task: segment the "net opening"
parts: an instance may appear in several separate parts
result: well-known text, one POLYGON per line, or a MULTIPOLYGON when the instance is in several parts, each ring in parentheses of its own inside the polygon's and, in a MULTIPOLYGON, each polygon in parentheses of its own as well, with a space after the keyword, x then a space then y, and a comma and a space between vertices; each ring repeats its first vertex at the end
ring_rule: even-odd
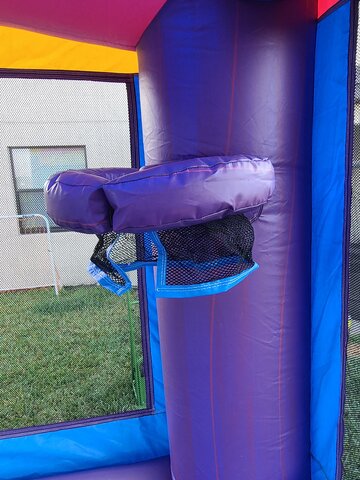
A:
POLYGON ((239 214, 193 226, 137 234, 113 232, 98 236, 99 240, 92 256, 89 271, 100 284, 120 296, 132 287, 128 272, 146 266, 157 266, 157 280, 156 291, 158 297, 187 297, 209 295, 224 292, 236 285, 258 268, 252 257, 252 250, 254 242, 254 231, 251 221, 243 214, 239 214))

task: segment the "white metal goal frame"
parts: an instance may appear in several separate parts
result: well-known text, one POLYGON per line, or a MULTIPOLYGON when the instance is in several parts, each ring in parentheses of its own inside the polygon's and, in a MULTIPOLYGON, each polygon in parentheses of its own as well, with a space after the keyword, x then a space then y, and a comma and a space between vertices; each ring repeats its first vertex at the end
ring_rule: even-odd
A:
MULTIPOLYGON (((52 277, 55 294, 57 297, 59 294, 59 289, 57 281, 57 277, 54 257, 51 238, 50 225, 48 220, 43 214, 33 214, 28 214, 6 215, 0 215, 0 220, 13 219, 19 219, 19 220, 23 219, 40 218, 44 223, 46 231, 47 243, 47 248, 51 270, 52 277)), ((0 289, 0 291, 5 291, 5 289, 0 289)))

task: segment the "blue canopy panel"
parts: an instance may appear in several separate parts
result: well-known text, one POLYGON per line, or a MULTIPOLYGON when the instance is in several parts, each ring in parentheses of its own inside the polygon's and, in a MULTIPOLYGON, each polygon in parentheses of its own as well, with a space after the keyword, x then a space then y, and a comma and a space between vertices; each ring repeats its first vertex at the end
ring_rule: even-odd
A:
POLYGON ((346 167, 347 159, 347 141, 349 85, 349 50, 351 9, 349 1, 322 18, 318 26, 316 51, 313 150, 313 182, 312 199, 313 205, 312 232, 312 395, 311 408, 312 480, 335 480, 341 469, 341 452, 342 396, 344 352, 343 325, 347 322, 343 315, 344 307, 344 279, 346 234, 345 215, 347 215, 345 202, 347 177, 346 167))

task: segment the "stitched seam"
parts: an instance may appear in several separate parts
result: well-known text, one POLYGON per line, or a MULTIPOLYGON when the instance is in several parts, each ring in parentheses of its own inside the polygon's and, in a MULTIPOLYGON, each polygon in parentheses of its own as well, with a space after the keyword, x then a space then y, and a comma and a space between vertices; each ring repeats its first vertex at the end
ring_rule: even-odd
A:
POLYGON ((219 166, 223 168, 229 165, 237 164, 242 163, 258 163, 263 162, 271 164, 271 162, 267 159, 260 159, 256 160, 239 160, 228 162, 220 162, 211 166, 202 165, 200 166, 190 166, 178 171, 169 173, 151 175, 140 178, 132 179, 123 181, 120 179, 128 176, 127 174, 122 177, 117 181, 112 180, 105 184, 106 187, 112 185, 116 185, 120 183, 131 183, 135 182, 149 179, 153 178, 168 177, 185 173, 198 173, 191 170, 199 170, 203 169, 203 171, 210 171, 219 166))

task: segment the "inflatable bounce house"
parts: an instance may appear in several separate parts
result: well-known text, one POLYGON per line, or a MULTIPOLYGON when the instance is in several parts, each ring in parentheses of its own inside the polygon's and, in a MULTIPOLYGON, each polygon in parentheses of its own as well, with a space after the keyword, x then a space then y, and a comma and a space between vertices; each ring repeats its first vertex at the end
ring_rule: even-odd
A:
MULTIPOLYGON (((125 166, 113 155, 110 163, 70 167, 47 172, 44 192, 48 219, 59 228, 76 233, 78 240, 90 236, 97 241, 86 272, 117 304, 135 287, 137 272, 142 278, 143 354, 146 359, 145 406, 127 412, 46 424, 2 429, 0 440, 0 479, 203 480, 360 480, 360 355, 357 310, 349 308, 356 283, 356 269, 350 261, 357 241, 351 242, 350 224, 358 209, 351 210, 351 190, 356 197, 354 146, 357 99, 356 76, 357 0, 311 0, 4 0, 0 1, 1 78, 125 83, 132 114, 131 162, 125 166), (358 365, 358 383, 352 384, 346 374, 351 365, 358 365), (355 407, 348 408, 349 397, 355 397, 355 407)), ((12 148, 15 177, 21 156, 12 148)), ((96 95, 88 103, 96 108, 96 95)))

